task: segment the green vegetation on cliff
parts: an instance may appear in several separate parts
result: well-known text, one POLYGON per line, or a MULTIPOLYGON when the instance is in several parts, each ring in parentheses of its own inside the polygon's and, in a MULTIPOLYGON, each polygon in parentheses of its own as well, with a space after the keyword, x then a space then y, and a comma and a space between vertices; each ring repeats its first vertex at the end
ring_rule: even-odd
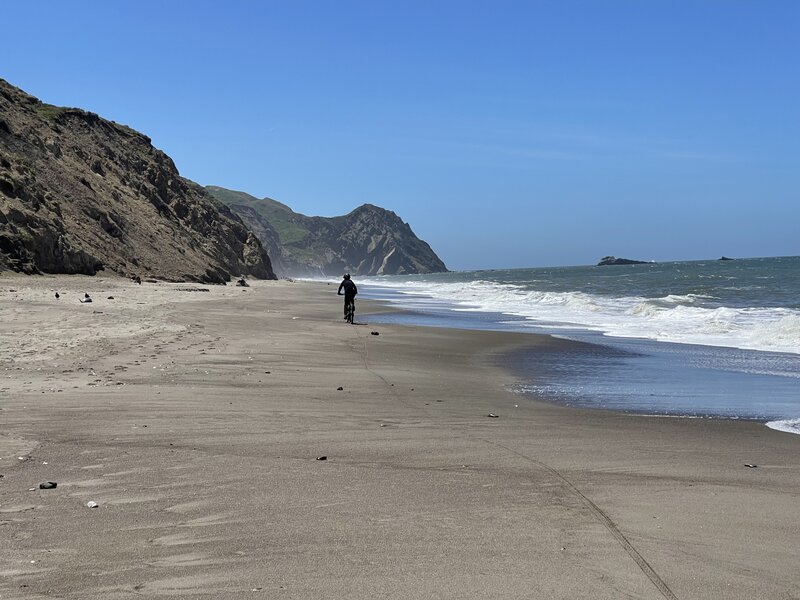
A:
POLYGON ((329 218, 311 217, 294 212, 289 206, 268 198, 260 199, 243 192, 229 190, 216 186, 208 186, 208 191, 237 214, 259 238, 269 253, 277 273, 284 275, 333 275, 348 271, 358 275, 427 273, 447 271, 445 265, 425 242, 416 237, 411 228, 392 212, 370 204, 363 205, 346 215, 329 218))

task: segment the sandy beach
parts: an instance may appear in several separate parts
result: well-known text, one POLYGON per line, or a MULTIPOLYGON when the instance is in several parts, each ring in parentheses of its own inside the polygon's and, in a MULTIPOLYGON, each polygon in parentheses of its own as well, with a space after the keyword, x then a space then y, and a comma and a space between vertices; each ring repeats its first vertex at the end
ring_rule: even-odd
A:
POLYGON ((515 380, 503 367, 503 357, 513 351, 545 352, 563 342, 544 336, 369 324, 368 311, 384 308, 359 301, 356 326, 343 324, 335 285, 255 281, 250 288, 135 282, 109 277, 29 277, 2 274, 0 288, 0 598, 108 599, 173 596, 200 598, 300 598, 785 599, 800 598, 800 436, 774 431, 759 423, 701 419, 658 418, 573 409, 529 400, 506 390, 515 380), (56 489, 38 489, 46 481, 58 482, 56 489), (88 292, 93 303, 78 302, 88 292))

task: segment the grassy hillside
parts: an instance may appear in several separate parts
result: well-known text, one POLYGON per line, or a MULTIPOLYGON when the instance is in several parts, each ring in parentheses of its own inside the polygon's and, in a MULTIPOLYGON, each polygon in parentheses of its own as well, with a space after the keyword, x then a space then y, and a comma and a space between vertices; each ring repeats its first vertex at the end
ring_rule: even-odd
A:
POLYGON ((296 213, 284 204, 268 198, 260 199, 243 192, 229 190, 216 186, 207 186, 207 190, 220 201, 229 206, 238 204, 250 207, 255 210, 271 224, 277 233, 281 244, 286 247, 301 241, 309 235, 308 229, 303 226, 302 221, 305 217, 296 213))
POLYGON ((361 205, 346 215, 334 217, 310 217, 295 212, 286 205, 267 198, 259 199, 245 193, 210 185, 206 190, 242 217, 268 251, 279 272, 287 276, 328 275, 349 272, 359 275, 439 272, 446 271, 446 266, 435 254, 428 244, 416 237, 409 225, 391 211, 369 204, 361 205))

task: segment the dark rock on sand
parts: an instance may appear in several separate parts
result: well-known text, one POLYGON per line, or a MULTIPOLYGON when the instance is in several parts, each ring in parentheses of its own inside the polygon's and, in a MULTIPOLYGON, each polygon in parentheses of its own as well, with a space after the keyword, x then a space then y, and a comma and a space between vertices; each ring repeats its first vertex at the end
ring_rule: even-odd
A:
POLYGON ((47 481, 49 482, 40 483, 39 486, 40 489, 53 489, 57 488, 57 482, 47 481))

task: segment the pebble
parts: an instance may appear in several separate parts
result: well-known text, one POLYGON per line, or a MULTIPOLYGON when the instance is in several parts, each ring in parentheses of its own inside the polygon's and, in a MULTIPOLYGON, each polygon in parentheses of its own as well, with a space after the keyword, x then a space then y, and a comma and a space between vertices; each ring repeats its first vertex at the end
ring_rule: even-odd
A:
POLYGON ((486 416, 492 418, 499 418, 499 415, 498 415, 494 413, 490 413, 486 416))
POLYGON ((57 482, 47 481, 49 482, 44 482, 39 484, 39 489, 55 489, 57 486, 57 482))
POLYGON ((324 456, 319 456, 315 459, 318 461, 325 461, 327 460, 327 456, 323 455, 324 456))
POLYGON ((89 508, 95 508, 99 507, 99 504, 94 501, 89 501, 86 506, 89 508))
POLYGON ((337 389, 337 391, 343 391, 344 388, 341 386, 340 385, 337 389))

